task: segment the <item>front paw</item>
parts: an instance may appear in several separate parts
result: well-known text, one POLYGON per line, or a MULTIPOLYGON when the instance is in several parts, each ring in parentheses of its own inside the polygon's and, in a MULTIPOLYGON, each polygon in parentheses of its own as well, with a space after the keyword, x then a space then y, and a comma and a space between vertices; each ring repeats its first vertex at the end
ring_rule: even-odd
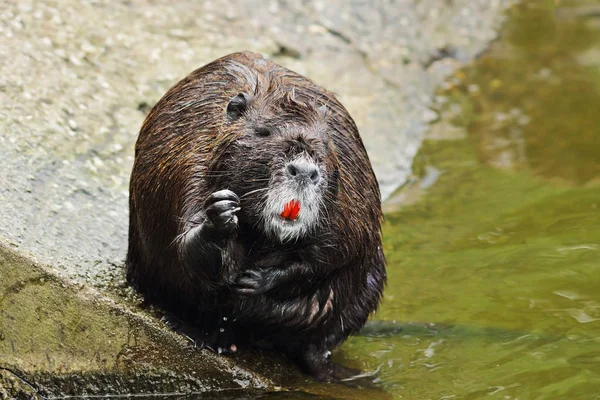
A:
POLYGON ((219 234, 220 236, 224 236, 232 232, 238 226, 238 218, 236 214, 240 209, 238 196, 233 192, 229 190, 220 190, 210 195, 204 203, 204 208, 206 216, 206 226, 209 230, 219 234))
POLYGON ((269 289, 267 282, 264 278, 264 274, 259 270, 246 270, 238 276, 232 288, 233 293, 241 297, 249 297, 264 293, 269 289))

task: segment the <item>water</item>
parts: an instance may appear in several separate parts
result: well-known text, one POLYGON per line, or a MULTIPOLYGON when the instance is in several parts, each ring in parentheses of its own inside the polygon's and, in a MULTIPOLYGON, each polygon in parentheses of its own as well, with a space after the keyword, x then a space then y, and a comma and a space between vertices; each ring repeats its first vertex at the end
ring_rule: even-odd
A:
POLYGON ((404 187, 387 211, 384 233, 389 279, 384 304, 362 336, 351 338, 336 355, 337 361, 369 371, 377 370, 377 385, 397 399, 600 399, 600 1, 527 1, 511 9, 501 39, 472 66, 456 74, 439 93, 441 118, 417 158, 414 174, 422 179, 404 187))

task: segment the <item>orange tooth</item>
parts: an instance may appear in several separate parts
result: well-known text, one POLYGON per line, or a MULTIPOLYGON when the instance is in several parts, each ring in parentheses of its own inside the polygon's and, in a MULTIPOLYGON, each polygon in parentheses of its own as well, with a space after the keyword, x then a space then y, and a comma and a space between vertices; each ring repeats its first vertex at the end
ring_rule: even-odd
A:
POLYGON ((285 219, 295 220, 297 217, 299 213, 300 209, 300 202, 295 200, 291 200, 291 201, 285 204, 284 209, 281 214, 281 217, 285 219))
POLYGON ((297 217, 300 211, 300 202, 293 200, 289 203, 291 203, 291 208, 289 218, 293 220, 295 220, 297 217))
POLYGON ((284 209, 281 214, 281 217, 285 219, 288 219, 291 211, 291 207, 290 203, 287 203, 284 207, 284 209))

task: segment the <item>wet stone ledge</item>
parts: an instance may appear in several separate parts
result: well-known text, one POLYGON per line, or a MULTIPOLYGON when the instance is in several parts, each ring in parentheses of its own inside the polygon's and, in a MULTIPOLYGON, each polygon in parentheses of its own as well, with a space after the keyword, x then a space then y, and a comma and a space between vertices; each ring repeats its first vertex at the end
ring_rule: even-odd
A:
POLYGON ((136 313, 87 287, 76 287, 47 274, 42 268, 5 247, 0 247, 0 361, 0 397, 9 398, 17 393, 25 394, 33 392, 46 397, 82 395, 176 393, 194 393, 254 388, 264 390, 274 386, 271 381, 256 373, 247 370, 225 357, 219 357, 208 351, 195 349, 193 345, 158 322, 140 313, 136 313))

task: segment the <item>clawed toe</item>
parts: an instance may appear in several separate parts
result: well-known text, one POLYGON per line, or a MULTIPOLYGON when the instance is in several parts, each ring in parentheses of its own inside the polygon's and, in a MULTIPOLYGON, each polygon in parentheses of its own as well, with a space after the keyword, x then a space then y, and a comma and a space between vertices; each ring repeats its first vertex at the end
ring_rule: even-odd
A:
POLYGON ((262 276, 259 271, 251 270, 246 270, 238 277, 232 289, 235 294, 242 296, 249 296, 257 294, 262 293, 263 289, 262 280, 262 276))

